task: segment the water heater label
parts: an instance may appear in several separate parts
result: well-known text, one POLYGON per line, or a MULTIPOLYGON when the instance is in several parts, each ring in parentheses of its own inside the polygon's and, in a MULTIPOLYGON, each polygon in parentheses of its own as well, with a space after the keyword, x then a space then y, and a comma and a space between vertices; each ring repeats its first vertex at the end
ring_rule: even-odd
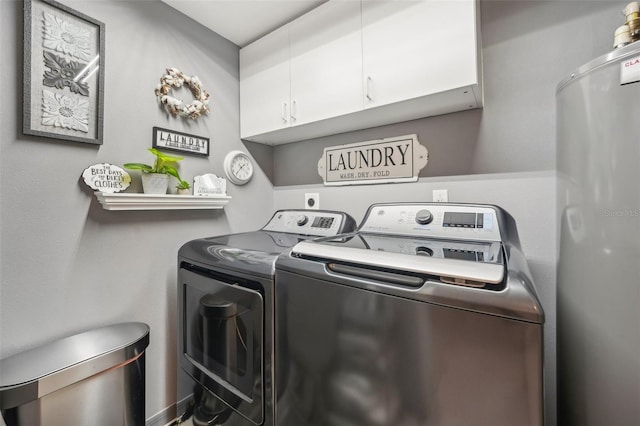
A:
POLYGON ((621 85, 629 84, 631 83, 640 82, 640 56, 638 56, 621 62, 621 85))

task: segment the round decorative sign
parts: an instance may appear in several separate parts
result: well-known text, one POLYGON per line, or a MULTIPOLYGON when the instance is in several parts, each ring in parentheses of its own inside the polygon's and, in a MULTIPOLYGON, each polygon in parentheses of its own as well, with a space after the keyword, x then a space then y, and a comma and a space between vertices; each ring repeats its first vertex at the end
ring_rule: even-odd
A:
POLYGON ((160 84, 155 88, 155 93, 161 105, 173 116, 187 117, 192 119, 196 119, 202 115, 209 112, 208 104, 210 95, 207 91, 202 88, 202 84, 197 76, 187 76, 179 70, 175 68, 166 68, 167 74, 160 78, 160 84), (181 88, 186 82, 195 100, 185 106, 183 101, 169 95, 173 88, 181 88))
POLYGON ((86 184, 93 189, 99 191, 106 193, 113 193, 122 191, 129 187, 131 180, 130 175, 123 169, 115 165, 104 163, 103 163, 90 166, 84 170, 82 176, 86 184))

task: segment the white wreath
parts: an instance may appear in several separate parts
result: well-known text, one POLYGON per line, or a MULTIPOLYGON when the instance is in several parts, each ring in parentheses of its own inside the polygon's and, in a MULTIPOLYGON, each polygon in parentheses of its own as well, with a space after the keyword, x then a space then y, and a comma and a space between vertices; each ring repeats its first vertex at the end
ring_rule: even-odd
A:
POLYGON ((196 119, 203 114, 208 114, 209 110, 208 106, 210 94, 201 87, 201 83, 197 76, 188 77, 176 68, 167 68, 167 74, 160 78, 160 84, 155 88, 155 93, 159 101, 172 116, 181 116, 196 119), (172 89, 182 87, 186 82, 195 100, 188 105, 184 105, 183 101, 168 95, 172 89))

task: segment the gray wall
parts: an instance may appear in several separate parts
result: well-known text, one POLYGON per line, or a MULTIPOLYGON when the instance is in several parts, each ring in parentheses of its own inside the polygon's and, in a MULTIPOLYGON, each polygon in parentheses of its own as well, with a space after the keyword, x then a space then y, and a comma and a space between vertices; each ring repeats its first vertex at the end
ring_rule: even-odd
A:
POLYGON ((611 50, 614 30, 625 21, 620 12, 627 2, 602 1, 481 1, 481 20, 485 102, 484 108, 278 146, 274 148, 273 162, 276 208, 302 207, 305 192, 320 193, 320 208, 347 210, 359 221, 370 203, 390 201, 431 201, 433 189, 449 189, 449 201, 499 204, 509 211, 517 221, 523 250, 528 260, 546 316, 545 331, 545 373, 546 425, 556 425, 556 322, 555 305, 557 249, 556 245, 555 170, 556 138, 555 92, 557 83, 574 69, 586 62, 611 50), (324 187, 316 169, 324 147, 414 133, 418 133, 419 141, 429 149, 429 164, 421 171, 419 183, 330 188, 324 187))
MULTIPOLYGON (((87 166, 98 163, 152 162, 153 158, 146 150, 150 146, 153 125, 210 137, 212 154, 207 158, 187 156, 180 166, 185 179, 201 173, 223 174, 222 163, 226 151, 244 148, 239 138, 238 47, 157 1, 100 1, 63 3, 106 24, 105 143, 100 147, 22 135, 22 2, 1 0, 1 50, 0 193, 1 247, 0 328, 0 357, 5 357, 58 338, 101 325, 127 321, 143 321, 151 326, 151 342, 147 352, 147 387, 146 416, 150 417, 176 402, 176 252, 184 242, 197 237, 254 229, 267 221, 273 210, 272 185, 259 169, 251 182, 243 187, 231 186, 228 192, 233 198, 224 210, 151 212, 104 211, 79 177, 87 166), (191 75, 198 75, 211 95, 211 113, 195 122, 168 117, 155 101, 154 89, 167 67, 175 67, 191 75)), ((184 88, 178 95, 190 100, 191 94, 184 88)), ((138 175, 134 175, 135 189, 139 188, 138 175)))
POLYGON ((430 162, 421 172, 420 177, 446 176, 548 170, 555 170, 555 85, 576 67, 593 58, 611 50, 614 30, 625 21, 620 11, 627 3, 611 1, 481 1, 481 23, 484 78, 484 108, 299 142, 276 146, 274 150, 274 184, 278 186, 323 183, 317 172, 317 162, 325 147, 386 137, 417 133, 422 144, 428 147, 430 162))

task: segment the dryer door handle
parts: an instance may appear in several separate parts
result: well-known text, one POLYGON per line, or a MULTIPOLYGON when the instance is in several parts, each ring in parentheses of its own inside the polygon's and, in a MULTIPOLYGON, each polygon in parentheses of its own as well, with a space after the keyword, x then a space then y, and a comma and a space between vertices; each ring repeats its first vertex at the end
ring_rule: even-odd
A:
POLYGON ((362 268, 333 263, 326 264, 326 265, 332 271, 341 274, 349 275, 372 280, 381 281, 391 284, 413 287, 420 287, 424 284, 424 280, 420 277, 398 274, 372 269, 362 268))

